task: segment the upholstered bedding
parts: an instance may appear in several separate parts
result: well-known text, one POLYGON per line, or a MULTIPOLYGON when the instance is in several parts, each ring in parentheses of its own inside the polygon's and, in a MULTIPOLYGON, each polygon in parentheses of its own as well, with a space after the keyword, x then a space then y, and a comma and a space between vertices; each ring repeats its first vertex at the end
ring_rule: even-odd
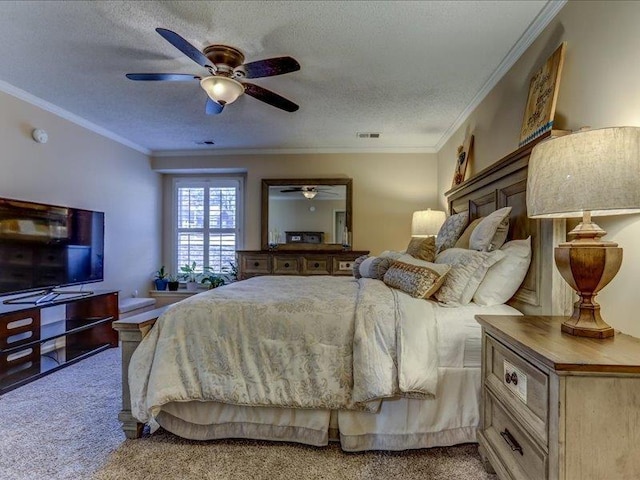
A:
POLYGON ((175 305, 162 316, 134 353, 129 370, 132 412, 140 421, 152 423, 162 406, 171 402, 216 401, 234 405, 326 409, 345 409, 375 411, 379 408, 379 399, 400 395, 426 397, 435 394, 438 374, 437 329, 432 304, 389 288, 378 280, 328 277, 294 277, 281 276, 255 278, 197 295, 175 305))

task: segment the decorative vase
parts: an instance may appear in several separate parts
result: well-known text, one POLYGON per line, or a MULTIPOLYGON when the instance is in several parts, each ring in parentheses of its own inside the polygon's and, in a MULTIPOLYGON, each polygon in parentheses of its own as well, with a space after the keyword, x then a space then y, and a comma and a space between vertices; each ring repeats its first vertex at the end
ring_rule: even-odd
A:
POLYGON ((189 281, 186 283, 186 287, 188 291, 196 291, 198 288, 198 282, 193 281, 189 281))
POLYGON ((156 290, 159 291, 163 291, 167 289, 167 287, 168 281, 165 279, 155 279, 154 281, 156 290))
POLYGON ((177 281, 169 281, 168 284, 168 290, 171 291, 177 291, 179 287, 179 282, 177 281))

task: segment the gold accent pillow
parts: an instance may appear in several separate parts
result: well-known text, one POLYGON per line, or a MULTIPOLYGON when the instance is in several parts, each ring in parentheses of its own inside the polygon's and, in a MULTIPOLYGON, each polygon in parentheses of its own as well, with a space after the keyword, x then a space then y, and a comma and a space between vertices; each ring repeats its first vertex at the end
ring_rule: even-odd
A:
POLYGON ((412 238, 407 246, 406 253, 415 258, 431 262, 435 260, 436 251, 435 236, 421 238, 420 237, 412 238))
POLYGON ((479 217, 471 222, 466 228, 455 244, 453 248, 458 248, 469 249, 469 243, 471 235, 474 230, 480 223, 485 217, 479 217))
POLYGON ((390 287, 401 290, 415 298, 428 298, 435 293, 442 284, 450 268, 448 265, 439 265, 426 262, 429 266, 424 266, 406 263, 399 261, 394 261, 385 274, 383 279, 384 283, 390 287))

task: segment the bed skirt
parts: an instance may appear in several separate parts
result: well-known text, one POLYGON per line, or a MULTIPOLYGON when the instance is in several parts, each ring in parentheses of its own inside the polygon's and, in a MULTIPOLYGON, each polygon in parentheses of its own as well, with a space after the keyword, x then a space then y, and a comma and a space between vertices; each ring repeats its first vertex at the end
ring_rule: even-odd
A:
POLYGON ((196 402, 172 403, 165 405, 157 418, 158 423, 167 430, 181 437, 196 440, 208 440, 228 438, 242 438, 294 442, 315 446, 326 446, 330 440, 338 438, 344 451, 387 450, 400 450, 446 446, 476 441, 476 431, 479 423, 480 387, 480 368, 440 368, 438 374, 438 389, 435 399, 418 399, 396 398, 383 400, 379 414, 351 411, 310 410, 270 407, 251 407, 228 405, 215 402, 196 402))

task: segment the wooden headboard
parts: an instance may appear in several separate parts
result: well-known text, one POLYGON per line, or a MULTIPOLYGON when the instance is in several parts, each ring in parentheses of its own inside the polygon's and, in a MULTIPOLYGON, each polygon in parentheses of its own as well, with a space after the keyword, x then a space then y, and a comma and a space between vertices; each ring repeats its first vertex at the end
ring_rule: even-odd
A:
POLYGON ((447 192, 446 196, 450 213, 453 214, 468 210, 470 221, 481 216, 485 216, 502 207, 511 206, 510 222, 508 240, 531 238, 532 248, 532 261, 526 277, 520 288, 508 303, 526 315, 569 315, 572 308, 572 291, 554 266, 553 250, 556 245, 566 239, 566 220, 535 220, 527 218, 526 203, 526 188, 529 156, 534 145, 545 136, 515 151, 447 192))

